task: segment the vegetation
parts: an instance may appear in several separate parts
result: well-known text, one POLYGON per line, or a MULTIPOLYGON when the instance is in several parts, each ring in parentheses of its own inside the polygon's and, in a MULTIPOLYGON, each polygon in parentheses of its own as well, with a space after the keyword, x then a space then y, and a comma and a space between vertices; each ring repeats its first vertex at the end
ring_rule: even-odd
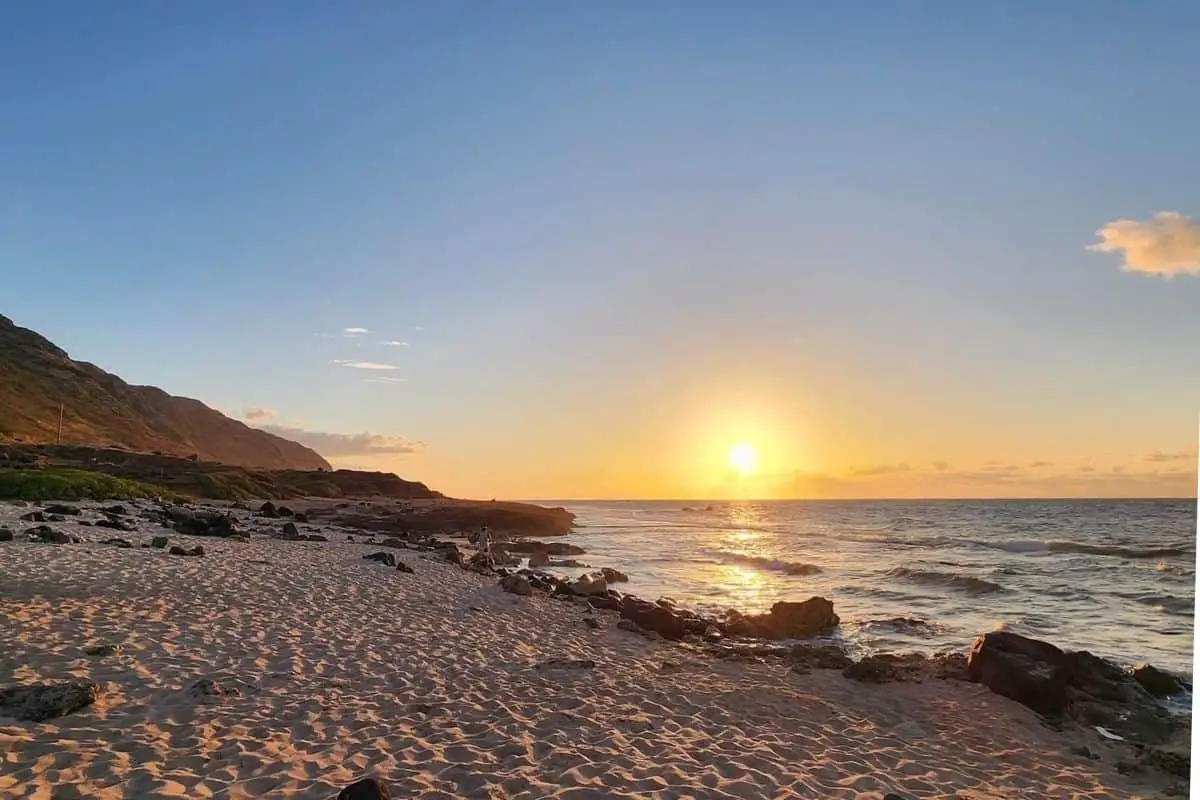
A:
POLYGON ((178 500, 186 498, 178 493, 158 486, 121 478, 93 471, 65 468, 44 469, 0 469, 0 499, 14 499, 32 501, 61 500, 108 500, 160 498, 178 500))

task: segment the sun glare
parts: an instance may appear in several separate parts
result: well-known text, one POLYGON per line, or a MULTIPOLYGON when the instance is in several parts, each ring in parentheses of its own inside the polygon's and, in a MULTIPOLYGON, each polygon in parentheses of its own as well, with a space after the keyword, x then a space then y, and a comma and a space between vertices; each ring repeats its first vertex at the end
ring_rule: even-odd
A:
POLYGON ((738 474, 744 477, 754 473, 758 459, 756 450, 750 444, 743 442, 738 442, 731 447, 728 454, 728 463, 738 474))

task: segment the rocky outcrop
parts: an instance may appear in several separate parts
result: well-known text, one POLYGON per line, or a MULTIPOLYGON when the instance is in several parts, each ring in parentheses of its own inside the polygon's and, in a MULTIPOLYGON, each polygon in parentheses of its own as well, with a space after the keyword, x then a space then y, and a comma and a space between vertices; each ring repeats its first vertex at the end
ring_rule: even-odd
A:
POLYGON ((190 549, 179 546, 173 546, 167 551, 171 555, 190 557, 201 557, 205 555, 205 551, 202 546, 198 545, 190 549))
POLYGON ((397 563, 395 555, 389 552, 382 551, 362 556, 364 560, 375 561, 384 564, 389 567, 395 568, 397 563))
POLYGON ((337 795, 336 800, 392 800, 386 784, 382 780, 374 778, 360 780, 347 786, 337 795))
POLYGON ((174 530, 179 533, 194 536, 228 538, 240 535, 233 518, 224 514, 208 511, 196 511, 171 509, 164 512, 170 521, 174 530))
POLYGON ((764 639, 806 638, 829 633, 839 624, 840 620, 834 609, 832 602, 822 597, 814 597, 802 602, 781 601, 774 604, 768 614, 748 615, 730 611, 721 627, 724 635, 764 639))
POLYGON ((501 581, 501 586, 503 591, 521 596, 529 596, 533 594, 533 589, 529 580, 523 576, 518 574, 514 574, 503 577, 501 581))
POLYGON ((3 711, 3 715, 34 722, 40 722, 69 714, 93 704, 101 694, 100 685, 89 681, 71 681, 59 683, 44 683, 0 689, 0 707, 3 711))

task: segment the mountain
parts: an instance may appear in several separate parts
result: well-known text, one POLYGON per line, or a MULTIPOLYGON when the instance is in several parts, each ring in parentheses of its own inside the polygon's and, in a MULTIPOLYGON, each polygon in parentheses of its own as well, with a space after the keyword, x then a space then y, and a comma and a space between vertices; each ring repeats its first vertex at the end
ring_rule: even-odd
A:
POLYGON ((54 442, 58 439, 59 410, 62 403, 62 443, 118 447, 143 452, 151 452, 260 469, 330 470, 330 465, 316 452, 300 444, 245 425, 193 399, 173 396, 156 387, 131 385, 89 363, 71 360, 68 354, 34 331, 17 326, 0 314, 0 441, 54 442))

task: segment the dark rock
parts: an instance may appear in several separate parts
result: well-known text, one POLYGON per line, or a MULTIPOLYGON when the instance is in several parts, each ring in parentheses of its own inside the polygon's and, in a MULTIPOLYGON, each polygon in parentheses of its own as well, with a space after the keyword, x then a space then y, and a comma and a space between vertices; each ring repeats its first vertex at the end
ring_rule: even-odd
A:
POLYGON ((168 552, 172 555, 194 557, 204 556, 205 552, 203 547, 198 545, 193 548, 189 549, 179 546, 171 546, 168 552))
POLYGON ((530 596, 534 592, 530 582, 526 577, 519 574, 512 574, 504 577, 501 581, 501 586, 503 591, 523 596, 530 596))
POLYGON ((1148 664, 1140 664, 1133 669, 1132 676, 1149 694, 1155 697, 1166 697, 1183 692, 1185 688, 1184 684, 1172 674, 1148 664))
POLYGON ((443 559, 450 563, 461 567, 465 565, 461 552, 456 545, 451 544, 447 547, 443 547, 439 548, 439 552, 443 559))
POLYGON ((508 551, 516 553, 543 553, 549 556, 567 556, 582 555, 586 552, 583 548, 562 542, 547 542, 528 540, 516 540, 505 542, 503 546, 508 551))
POLYGON ((293 541, 298 540, 301 538, 298 528, 295 523, 290 521, 285 523, 282 529, 282 538, 293 541))
POLYGON ((85 527, 93 527, 93 522, 85 520, 80 520, 76 522, 77 525, 85 527))
POLYGON ((65 533, 51 528, 45 525, 41 525, 27 530, 26 534, 33 540, 44 543, 63 544, 71 543, 73 539, 71 536, 65 533))
POLYGON ((42 523, 47 521, 44 513, 40 511, 32 511, 20 516, 20 520, 25 521, 42 523))
POLYGON ((294 511, 288 507, 284 506, 279 506, 277 509, 277 513, 279 517, 294 517, 294 511))
POLYGON ((852 659, 839 648, 831 645, 815 645, 800 643, 792 647, 788 655, 788 659, 794 671, 803 672, 813 669, 831 669, 842 670, 853 664, 852 659))
POLYGON ((216 512, 188 512, 170 512, 174 529, 181 534, 208 537, 230 538, 239 533, 232 518, 216 512))
POLYGON ((394 554, 382 551, 363 556, 363 559, 382 563, 395 569, 397 562, 394 554))
POLYGON ((213 679, 207 678, 203 678, 193 683, 189 688, 188 693, 197 698, 218 697, 234 697, 241 696, 242 693, 240 689, 234 686, 223 685, 213 679))
POLYGON ((413 569, 403 562, 398 560, 397 559, 396 568, 398 572, 409 574, 415 574, 413 569))
POLYGON ((268 501, 262 504, 257 512, 259 516, 270 518, 277 518, 280 516, 276 507, 272 502, 268 501))
POLYGON ((103 507, 99 510, 107 515, 120 516, 124 516, 128 514, 127 508, 120 504, 103 507))
POLYGON ((608 590, 607 581, 598 573, 581 575, 569 585, 572 593, 579 596, 590 596, 605 595, 608 590))
POLYGON ((105 657, 117 654, 121 651, 120 645, 106 644, 104 645, 97 645, 88 647, 84 649, 84 654, 96 657, 105 657))
POLYGON ((98 698, 102 690, 98 684, 88 681, 73 681, 69 682, 34 684, 0 689, 0 708, 4 708, 4 715, 27 721, 40 722, 69 714, 93 704, 98 698))
POLYGON ((679 640, 690 634, 702 635, 708 626, 708 621, 687 611, 674 609, 668 606, 657 603, 652 603, 627 595, 621 600, 620 611, 622 618, 633 622, 638 628, 655 632, 668 639, 679 640))
POLYGON ((294 521, 298 523, 305 524, 309 523, 309 518, 307 514, 303 512, 295 512, 293 516, 294 521))
POLYGON ((14 541, 14 535, 13 531, 7 528, 0 528, 0 541, 14 541))
POLYGON ((774 604, 768 614, 758 615, 744 615, 732 610, 720 625, 721 632, 726 636, 777 640, 788 638, 806 638, 829 633, 841 622, 834 610, 832 602, 822 597, 813 597, 803 602, 781 601, 774 604))
POLYGON ((1042 714, 1059 714, 1064 711, 1068 701, 1067 686, 1066 654, 1054 645, 1007 631, 994 631, 977 638, 968 656, 968 673, 972 681, 982 683, 994 692, 1014 700, 1042 714))
POLYGON ((534 568, 547 567, 550 563, 550 557, 548 553, 544 551, 535 551, 529 554, 529 567, 534 568))
POLYGON ((72 516, 76 516, 81 513, 80 509, 74 506, 62 504, 52 504, 44 507, 45 513, 52 514, 72 516))
POLYGON ((50 522, 61 522, 65 521, 66 517, 60 514, 46 514, 46 520, 50 522))
POLYGON ((302 535, 301 537, 304 541, 315 542, 328 542, 329 540, 326 536, 319 534, 308 534, 306 535, 302 535))
POLYGON ((922 654, 903 654, 881 653, 868 656, 845 667, 842 673, 844 677, 861 682, 872 683, 885 683, 917 680, 922 676, 928 662, 922 654))
POLYGON ((102 544, 115 546, 124 549, 132 548, 133 544, 126 540, 118 538, 111 538, 102 542, 102 544))
POLYGON ((113 519, 102 519, 95 521, 94 525, 97 527, 105 528, 127 532, 132 532, 137 530, 137 526, 132 522, 127 520, 113 519))
POLYGON ((596 667, 596 661, 589 659, 563 659, 555 658, 543 662, 537 665, 538 670, 551 669, 591 669, 596 667))
POLYGON ((166 547, 169 543, 169 537, 159 536, 153 538, 151 542, 151 547, 161 549, 166 547))
POLYGON ((391 796, 385 783, 381 779, 372 778, 360 780, 346 787, 337 795, 336 800, 390 800, 391 796))
POLYGON ((606 567, 601 569, 601 572, 608 584, 622 582, 628 582, 628 575, 615 569, 606 567))
POLYGON ((1156 769, 1176 777, 1187 778, 1190 774, 1190 751, 1184 748, 1174 749, 1152 747, 1146 749, 1143 754, 1143 761, 1156 769))
POLYGON ((643 629, 635 622, 631 619, 627 618, 620 618, 617 623, 617 629, 634 633, 644 633, 643 629))
POLYGON ((586 626, 592 629, 599 629, 601 625, 598 620, 593 617, 584 617, 583 621, 586 626))

